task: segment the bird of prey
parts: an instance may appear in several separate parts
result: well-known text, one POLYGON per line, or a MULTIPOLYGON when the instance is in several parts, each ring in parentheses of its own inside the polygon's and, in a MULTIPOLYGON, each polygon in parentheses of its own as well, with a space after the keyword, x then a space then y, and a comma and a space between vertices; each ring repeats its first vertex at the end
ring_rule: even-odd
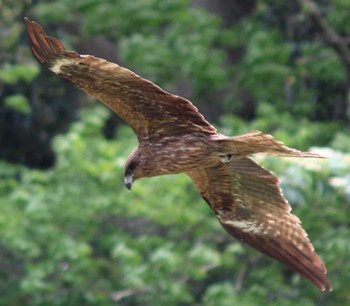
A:
POLYGON ((236 239, 249 245, 266 255, 276 259, 305 277, 323 291, 333 289, 326 275, 326 267, 322 260, 316 253, 298 217, 291 213, 291 208, 281 191, 278 178, 271 172, 258 165, 249 155, 256 153, 289 157, 318 157, 318 155, 289 148, 269 135, 254 131, 240 136, 230 137, 221 134, 202 116, 191 102, 182 97, 170 94, 151 82, 142 78, 133 72, 114 63, 89 55, 81 55, 76 52, 66 50, 61 42, 55 38, 48 36, 40 25, 25 18, 28 41, 32 52, 40 64, 102 102, 125 121, 135 132, 139 142, 137 147, 131 153, 126 163, 124 177, 126 187, 130 189, 135 181, 142 178, 170 174, 185 173, 191 178, 203 198, 208 204, 226 231, 236 239))

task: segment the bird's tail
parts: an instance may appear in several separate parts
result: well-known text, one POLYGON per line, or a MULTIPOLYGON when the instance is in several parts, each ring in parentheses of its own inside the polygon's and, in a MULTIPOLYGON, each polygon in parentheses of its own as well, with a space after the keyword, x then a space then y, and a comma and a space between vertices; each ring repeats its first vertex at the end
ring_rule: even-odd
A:
POLYGON ((238 136, 230 137, 219 137, 214 139, 215 143, 219 146, 220 150, 227 154, 232 154, 235 156, 246 156, 252 154, 260 154, 276 156, 293 157, 323 158, 317 154, 312 153, 308 152, 303 152, 296 149, 290 148, 286 146, 281 142, 274 139, 272 135, 265 134, 259 131, 253 131, 246 134, 238 136))

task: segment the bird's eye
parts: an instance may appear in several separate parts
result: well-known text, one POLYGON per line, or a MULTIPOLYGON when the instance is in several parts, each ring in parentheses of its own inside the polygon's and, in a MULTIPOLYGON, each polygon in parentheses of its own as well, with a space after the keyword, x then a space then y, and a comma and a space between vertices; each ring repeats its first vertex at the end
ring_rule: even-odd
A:
POLYGON ((220 155, 220 161, 224 163, 227 163, 231 161, 233 157, 233 154, 223 154, 225 155, 220 155))

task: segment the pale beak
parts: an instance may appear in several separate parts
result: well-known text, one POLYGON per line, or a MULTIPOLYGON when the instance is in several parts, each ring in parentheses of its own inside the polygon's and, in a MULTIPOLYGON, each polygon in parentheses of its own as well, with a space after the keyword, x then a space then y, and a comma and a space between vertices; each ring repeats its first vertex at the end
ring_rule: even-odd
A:
POLYGON ((126 176, 124 177, 124 181, 125 187, 129 190, 131 190, 133 182, 133 175, 128 175, 130 176, 126 176))

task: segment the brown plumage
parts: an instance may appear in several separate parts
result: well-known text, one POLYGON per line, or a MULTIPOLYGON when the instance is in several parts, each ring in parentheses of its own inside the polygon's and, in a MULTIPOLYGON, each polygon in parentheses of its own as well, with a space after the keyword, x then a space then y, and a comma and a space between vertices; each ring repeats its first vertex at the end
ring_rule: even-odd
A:
POLYGON ((280 156, 303 157, 318 157, 317 155, 288 148, 268 135, 255 131, 240 136, 230 137, 217 133, 215 128, 207 122, 189 100, 166 92, 151 82, 143 79, 131 71, 116 64, 88 55, 81 55, 73 51, 66 51, 62 43, 54 38, 47 36, 41 26, 25 18, 29 45, 36 59, 45 67, 101 101, 122 118, 135 132, 139 141, 138 147, 130 154, 125 167, 125 184, 130 190, 134 181, 141 178, 166 174, 185 173, 192 179, 202 196, 212 209, 227 232, 237 239, 250 245, 265 254, 276 259, 305 277, 322 290, 331 290, 331 285, 326 275, 326 268, 320 257, 315 253, 312 245, 298 218, 290 213, 291 208, 281 192, 278 178, 272 173, 255 163, 249 156, 254 153, 280 156))

